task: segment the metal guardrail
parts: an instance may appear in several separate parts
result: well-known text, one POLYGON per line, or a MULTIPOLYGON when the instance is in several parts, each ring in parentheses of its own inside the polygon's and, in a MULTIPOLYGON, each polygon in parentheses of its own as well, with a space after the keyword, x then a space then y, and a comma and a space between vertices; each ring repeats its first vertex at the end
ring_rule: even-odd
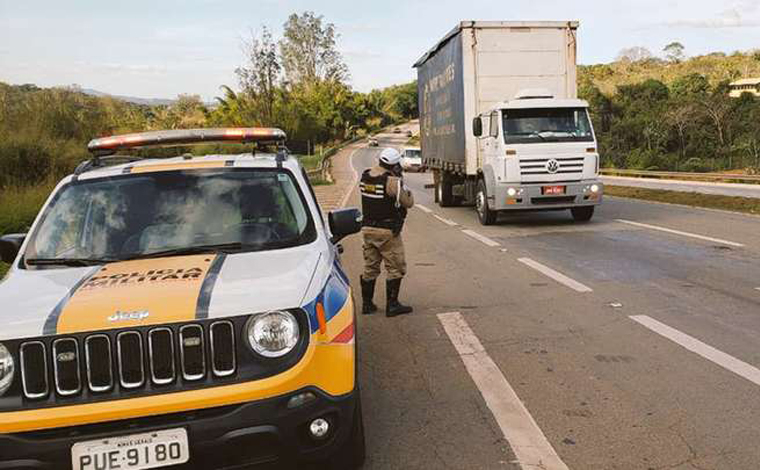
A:
POLYGON ((668 179, 674 179, 694 181, 717 182, 726 182, 756 184, 760 184, 760 175, 716 174, 718 173, 700 173, 682 172, 660 171, 634 170, 621 169, 608 168, 599 170, 601 174, 607 176, 619 176, 643 178, 668 179))

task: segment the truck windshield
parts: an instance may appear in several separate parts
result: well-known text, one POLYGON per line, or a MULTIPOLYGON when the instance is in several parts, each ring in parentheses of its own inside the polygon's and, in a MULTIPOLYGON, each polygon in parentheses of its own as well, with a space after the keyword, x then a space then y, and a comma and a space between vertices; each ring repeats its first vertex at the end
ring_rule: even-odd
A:
POLYGON ((73 182, 60 189, 46 209, 25 253, 25 261, 30 265, 49 265, 112 261, 154 256, 162 254, 223 250, 250 251, 289 247, 310 242, 316 238, 316 230, 303 196, 288 171, 234 169, 156 172, 73 182))
POLYGON ((509 144, 522 143, 594 141, 593 135, 586 108, 532 108, 530 109, 508 109, 503 111, 503 126, 505 143, 509 144))

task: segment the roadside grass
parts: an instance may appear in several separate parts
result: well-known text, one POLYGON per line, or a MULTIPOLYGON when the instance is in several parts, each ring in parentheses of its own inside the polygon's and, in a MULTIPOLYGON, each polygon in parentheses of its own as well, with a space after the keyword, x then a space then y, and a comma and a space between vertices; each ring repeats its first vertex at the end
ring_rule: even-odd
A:
POLYGON ((654 189, 605 185, 605 195, 653 201, 713 209, 732 211, 753 214, 760 214, 760 198, 753 198, 717 195, 654 189))
POLYGON ((321 162, 323 157, 320 155, 314 155, 308 156, 304 155, 302 156, 297 156, 299 160, 303 166, 307 171, 317 169, 321 162))
POLYGON ((3 277, 9 268, 9 265, 5 263, 0 261, 0 280, 3 277))

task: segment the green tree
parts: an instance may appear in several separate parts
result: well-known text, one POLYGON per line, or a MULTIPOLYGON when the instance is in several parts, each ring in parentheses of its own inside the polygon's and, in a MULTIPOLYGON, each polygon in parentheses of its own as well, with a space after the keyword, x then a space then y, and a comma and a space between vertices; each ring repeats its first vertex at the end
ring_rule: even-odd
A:
POLYGON ((328 80, 342 82, 348 78, 348 70, 336 45, 337 34, 334 24, 324 22, 323 16, 318 16, 312 12, 308 11, 300 15, 292 13, 284 25, 283 37, 279 42, 282 64, 288 81, 293 84, 328 80))
POLYGON ((666 45, 663 49, 667 60, 673 63, 680 63, 685 57, 685 48, 683 44, 676 41, 677 42, 672 42, 666 45))

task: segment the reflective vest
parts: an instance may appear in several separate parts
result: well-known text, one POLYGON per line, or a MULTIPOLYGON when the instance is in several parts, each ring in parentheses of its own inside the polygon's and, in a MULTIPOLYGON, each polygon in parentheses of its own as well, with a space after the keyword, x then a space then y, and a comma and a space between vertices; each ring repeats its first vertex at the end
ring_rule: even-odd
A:
POLYGON ((400 231, 403 225, 406 214, 406 210, 402 207, 396 207, 396 200, 387 195, 386 187, 388 182, 389 173, 385 172, 378 176, 374 176, 370 175, 371 169, 368 169, 363 172, 360 182, 360 191, 362 199, 363 225, 368 226, 390 229, 394 231, 400 231))

